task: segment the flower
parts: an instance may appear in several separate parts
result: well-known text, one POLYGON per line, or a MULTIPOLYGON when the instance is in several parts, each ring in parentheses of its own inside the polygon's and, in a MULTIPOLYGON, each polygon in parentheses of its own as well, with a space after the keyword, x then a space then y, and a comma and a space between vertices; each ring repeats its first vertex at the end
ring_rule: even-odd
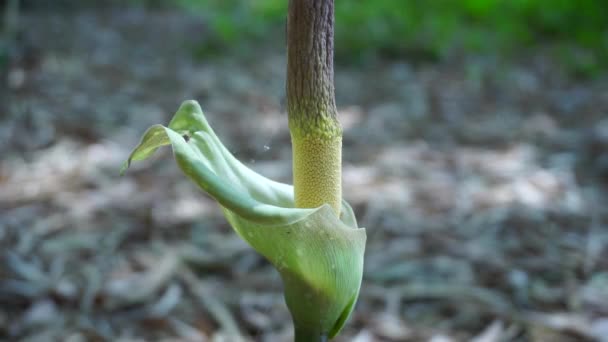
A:
POLYGON ((250 169, 237 160, 220 141, 208 123, 197 101, 184 101, 168 126, 154 125, 145 132, 139 144, 132 152, 122 171, 126 170, 132 161, 145 160, 161 146, 171 145, 178 165, 189 178, 219 203, 226 218, 236 232, 280 271, 285 289, 285 299, 297 329, 333 337, 338 333, 351 313, 359 293, 363 269, 363 259, 366 237, 365 229, 357 227, 355 216, 350 206, 343 200, 340 217, 336 216, 331 207, 327 204, 317 208, 295 208, 292 186, 270 180, 250 169))

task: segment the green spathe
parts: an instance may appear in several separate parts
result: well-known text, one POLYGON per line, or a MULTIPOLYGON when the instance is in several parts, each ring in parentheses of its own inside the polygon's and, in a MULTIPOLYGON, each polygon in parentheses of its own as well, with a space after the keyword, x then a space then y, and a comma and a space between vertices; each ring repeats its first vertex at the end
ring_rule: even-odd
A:
POLYGON ((168 126, 154 125, 146 131, 140 143, 131 154, 123 172, 133 160, 144 160, 162 146, 171 144, 175 158, 182 171, 220 204, 227 219, 237 233, 257 251, 269 260, 281 274, 285 289, 285 299, 297 329, 310 333, 334 337, 341 329, 352 310, 358 296, 363 270, 363 257, 366 238, 365 229, 357 227, 355 217, 349 205, 343 200, 339 219, 329 205, 311 209, 295 208, 292 186, 269 180, 243 165, 224 147, 207 122, 197 101, 186 101, 180 107, 168 126))

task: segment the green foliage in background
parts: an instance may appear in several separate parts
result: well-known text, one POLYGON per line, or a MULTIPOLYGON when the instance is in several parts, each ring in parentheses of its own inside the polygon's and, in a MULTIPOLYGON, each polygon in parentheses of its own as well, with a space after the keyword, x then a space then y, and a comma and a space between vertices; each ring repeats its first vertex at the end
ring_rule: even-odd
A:
MULTIPOLYGON (((608 56, 608 1, 592 0, 335 0, 336 11, 336 55, 342 61, 356 62, 377 55, 395 57, 407 56, 425 60, 435 60, 459 53, 493 53, 502 54, 535 47, 550 48, 561 61, 568 61, 577 71, 594 72, 608 56)), ((180 5, 204 16, 210 23, 212 35, 200 52, 205 53, 237 46, 247 42, 258 41, 268 35, 274 38, 284 36, 286 11, 288 0, 180 0, 180 5)))

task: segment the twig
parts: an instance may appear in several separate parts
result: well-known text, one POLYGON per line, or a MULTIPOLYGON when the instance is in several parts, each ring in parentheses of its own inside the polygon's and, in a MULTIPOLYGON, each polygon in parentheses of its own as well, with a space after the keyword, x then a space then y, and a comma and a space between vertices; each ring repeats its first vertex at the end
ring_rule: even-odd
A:
POLYGON ((190 270, 184 267, 178 273, 190 291, 214 318, 221 327, 230 337, 232 341, 244 341, 244 339, 233 316, 229 310, 224 304, 211 294, 207 290, 190 270))
POLYGON ((142 275, 138 275, 128 279, 112 282, 107 285, 105 291, 113 297, 117 297, 117 300, 109 306, 123 306, 145 302, 149 299, 157 294, 161 288, 167 284, 174 276, 180 265, 180 259, 176 254, 169 251, 161 260, 156 267, 150 269, 142 275))
POLYGON ((364 287, 363 292, 368 295, 382 299, 386 297, 388 293, 395 293, 401 300, 406 299, 434 298, 451 299, 455 301, 474 301, 488 307, 493 312, 502 314, 513 315, 514 313, 512 306, 499 294, 486 288, 474 287, 443 285, 417 284, 409 284, 411 285, 388 288, 381 286, 369 286, 364 287))

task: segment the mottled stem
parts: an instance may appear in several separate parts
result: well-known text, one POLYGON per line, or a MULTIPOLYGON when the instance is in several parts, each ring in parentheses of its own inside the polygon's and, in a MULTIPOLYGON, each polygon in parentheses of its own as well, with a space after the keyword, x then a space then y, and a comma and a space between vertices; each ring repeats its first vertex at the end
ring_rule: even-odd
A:
POLYGON ((287 97, 289 121, 293 150, 293 169, 295 202, 297 207, 313 208, 328 203, 339 215, 341 204, 341 158, 342 130, 337 118, 334 90, 333 69, 334 0, 289 0, 287 31, 288 44, 287 81, 287 97))

